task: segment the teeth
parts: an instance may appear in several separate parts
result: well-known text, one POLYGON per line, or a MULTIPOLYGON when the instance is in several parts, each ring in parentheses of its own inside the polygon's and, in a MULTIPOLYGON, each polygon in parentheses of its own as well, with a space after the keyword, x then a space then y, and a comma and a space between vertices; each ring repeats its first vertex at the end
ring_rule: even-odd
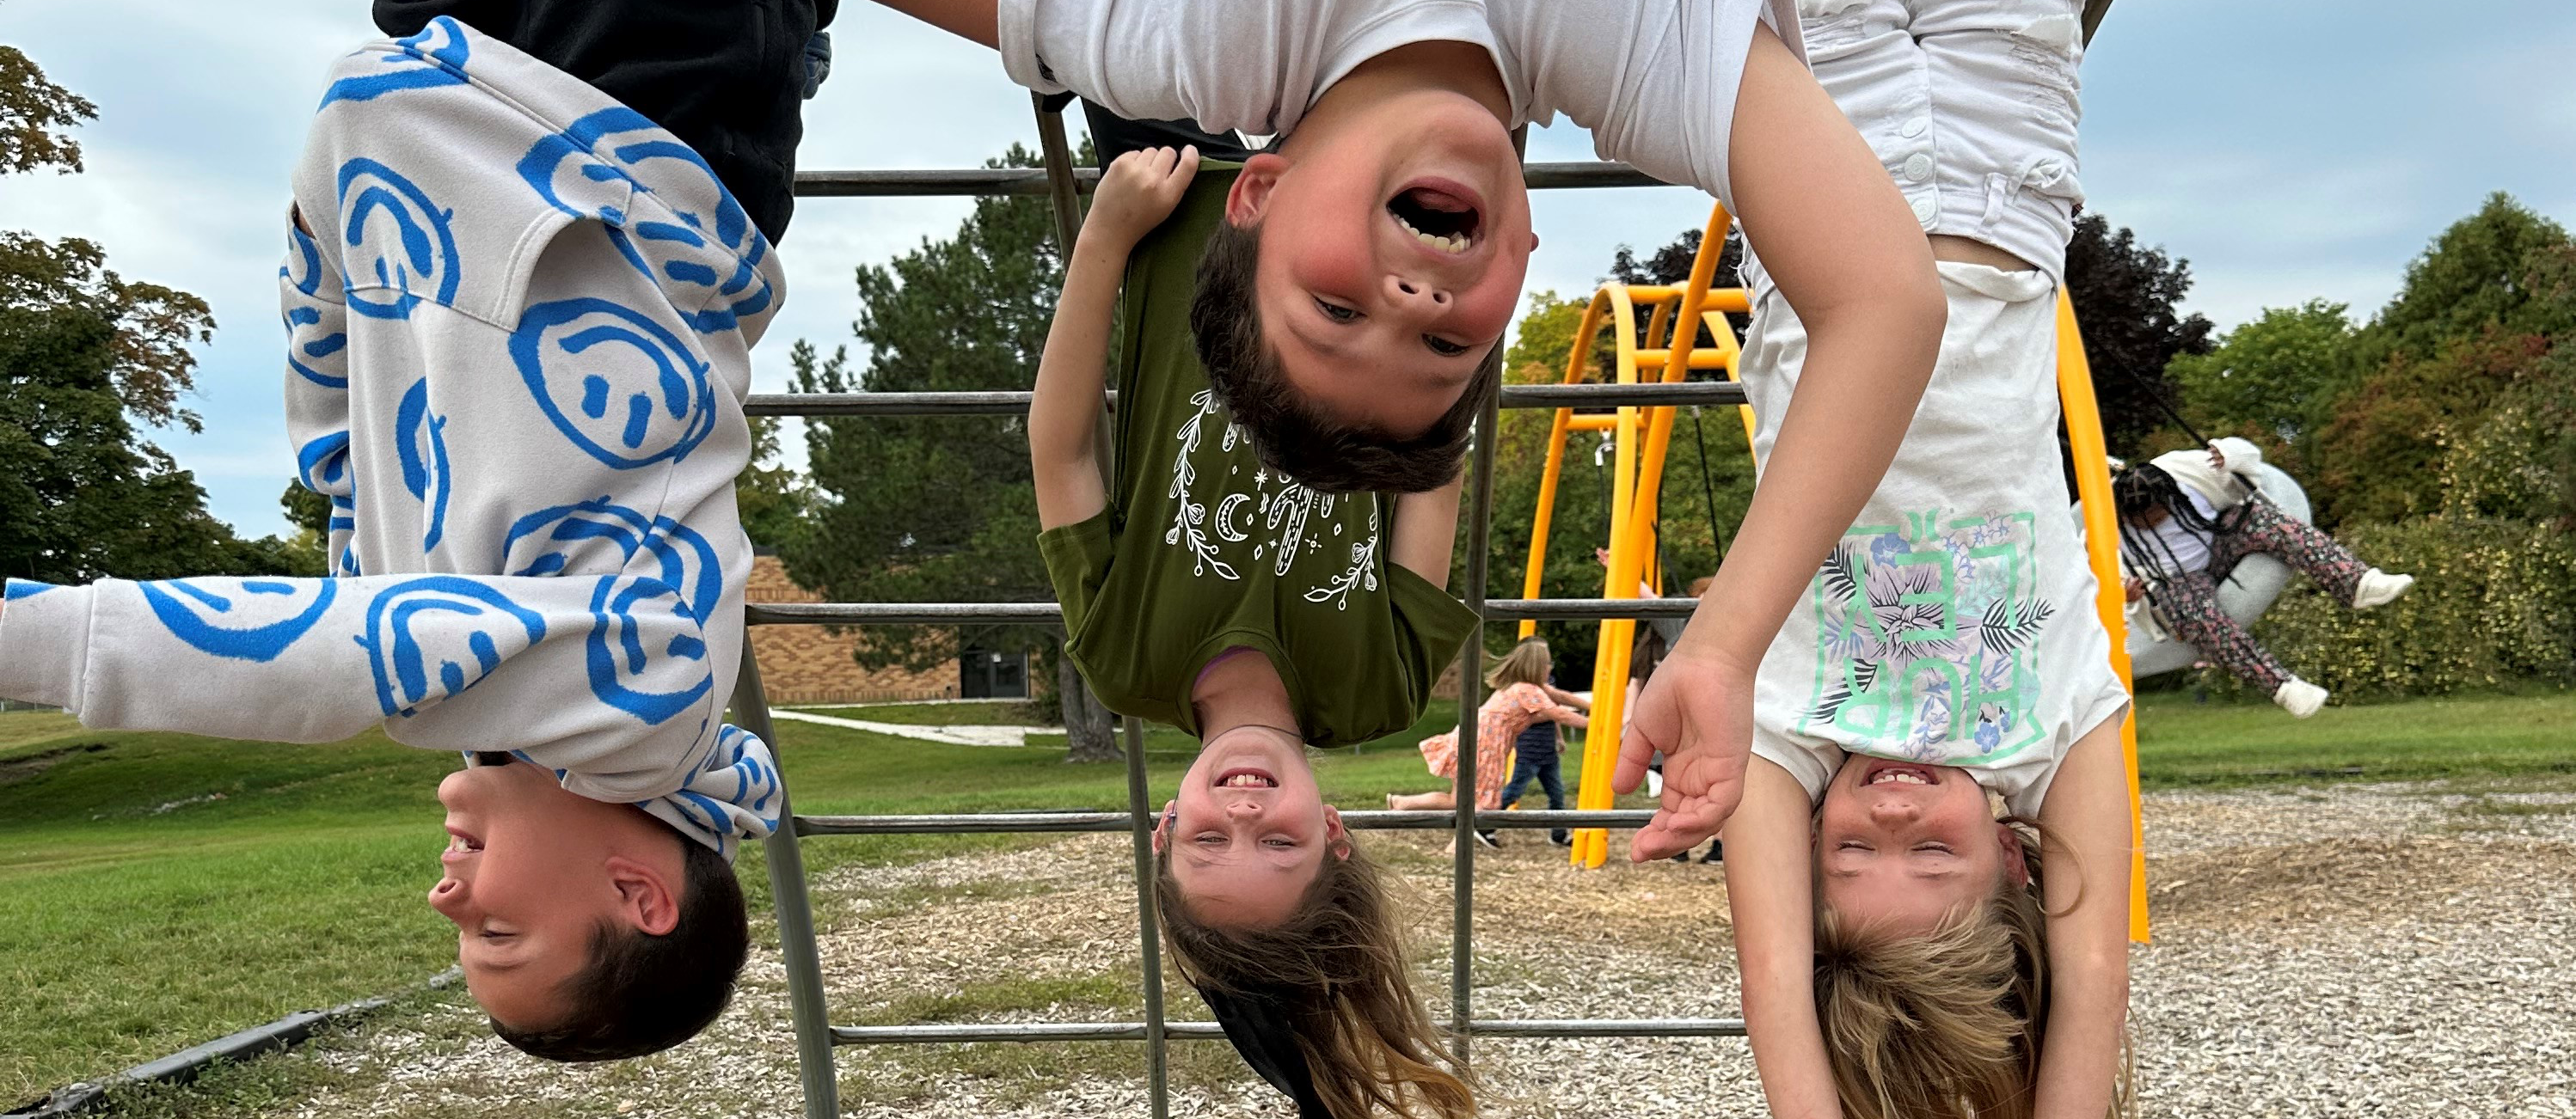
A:
POLYGON ((1400 215, 1393 215, 1401 228, 1411 233, 1421 242, 1449 253, 1463 253, 1470 247, 1471 241, 1463 234, 1436 236, 1420 230, 1400 215))
POLYGON ((1270 787, 1268 782, 1259 776, 1252 774, 1238 774, 1228 778, 1221 784, 1225 787, 1242 788, 1265 788, 1270 787))
POLYGON ((1930 784, 1921 775, 1908 770, 1898 770, 1890 769, 1874 775, 1869 784, 1874 785, 1893 783, 1903 783, 1917 785, 1930 784))

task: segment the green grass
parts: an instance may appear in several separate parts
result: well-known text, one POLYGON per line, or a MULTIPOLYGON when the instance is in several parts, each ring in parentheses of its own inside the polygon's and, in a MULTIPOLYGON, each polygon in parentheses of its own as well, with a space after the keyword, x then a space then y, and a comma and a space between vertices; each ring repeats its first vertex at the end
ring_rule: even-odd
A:
MULTIPOLYGON (((0 1103, 14 1103, 71 1080, 91 1078, 290 1012, 400 990, 451 962, 454 934, 422 904, 442 842, 433 790, 454 759, 368 737, 324 747, 213 742, 184 736, 88 732, 59 714, 0 713, 0 915, 0 1036, 0 1103)), ((2197 704, 2179 693, 2142 700, 2142 777, 2150 788, 2226 786, 2302 780, 2458 778, 2464 787, 2576 783, 2576 692, 2333 708, 2313 720, 2295 722, 2268 705, 2197 704)), ((1059 749, 950 746, 804 723, 781 724, 781 758, 801 813, 941 813, 1053 808, 1111 809, 1126 803, 1123 765, 1067 766, 1059 749)), ((1327 797, 1350 808, 1374 807, 1385 792, 1432 789, 1413 743, 1454 720, 1454 706, 1440 703, 1417 727, 1356 750, 1320 754, 1316 768, 1327 797)), ((1044 842, 1043 838, 883 836, 815 839, 804 846, 810 871, 1044 842)), ((1169 797, 1196 744, 1159 728, 1146 736, 1152 800, 1169 797)), ((1114 992, 1014 986, 952 995, 977 1005, 1114 992)), ((256 1061, 221 1080, 237 1098, 256 1099, 276 1090, 256 1061)), ((756 850, 740 866, 755 907, 767 905, 766 873, 756 850)), ((1001 1056, 960 1050, 961 1068, 1001 1056)), ((873 909, 855 902, 826 912, 826 919, 873 909)), ((2494 814, 2553 811, 2495 802, 2494 814)))
POLYGON ((800 709, 812 714, 886 723, 913 725, 1033 725, 1039 722, 1036 710, 1026 702, 1014 700, 995 700, 946 703, 881 704, 800 709))
POLYGON ((2331 708, 2308 720, 2295 720, 2268 704, 2196 704, 2186 695, 2158 694, 2140 698, 2140 778, 2147 788, 2231 786, 2301 780, 2396 780, 2576 773, 2576 692, 2560 691, 2541 694, 2461 697, 2331 708))

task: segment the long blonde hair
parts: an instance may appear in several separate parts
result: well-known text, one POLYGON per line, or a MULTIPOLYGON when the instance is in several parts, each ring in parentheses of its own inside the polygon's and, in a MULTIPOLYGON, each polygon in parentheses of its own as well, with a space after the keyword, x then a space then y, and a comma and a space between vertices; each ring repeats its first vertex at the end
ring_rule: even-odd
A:
POLYGON ((1487 677, 1488 687, 1495 692, 1520 683, 1544 685, 1552 663, 1551 651, 1543 638, 1533 636, 1520 642, 1498 661, 1487 677))
MULTIPOLYGON (((1817 919, 1814 978, 1818 1015, 1842 1112, 1849 1119, 1929 1119, 1935 1117, 2030 1119, 2050 1001, 2041 834, 2032 822, 2015 818, 2012 823, 2030 876, 2026 887, 2006 877, 1993 897, 1945 921, 1930 935, 1906 936, 1851 922, 1820 905, 1817 919)), ((2122 1066, 2109 1114, 2112 1119, 2135 1115, 2129 1052, 2124 1037, 2122 1066)))
POLYGON ((1381 869, 1356 849, 1346 858, 1327 857, 1296 911, 1282 925, 1267 929, 1219 929, 1192 917, 1170 868, 1169 852, 1159 855, 1156 891, 1161 929, 1175 965, 1193 985, 1238 994, 1267 996, 1282 1003, 1318 1095, 1336 1119, 1360 1119, 1379 1114, 1467 1119, 1476 1113, 1468 1080, 1448 1069, 1441 1051, 1447 1039, 1411 990, 1409 965, 1381 869))

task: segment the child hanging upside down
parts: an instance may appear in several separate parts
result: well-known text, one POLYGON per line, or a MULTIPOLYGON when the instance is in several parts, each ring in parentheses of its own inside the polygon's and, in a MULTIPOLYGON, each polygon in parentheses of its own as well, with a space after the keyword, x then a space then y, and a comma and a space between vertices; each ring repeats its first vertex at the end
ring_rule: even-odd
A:
MULTIPOLYGON (((1634 790, 1655 750, 1666 754, 1661 812, 1637 837, 1632 858, 1665 856, 1723 828, 1746 1023, 1773 1115, 2102 1117, 2119 1099, 2127 996, 2128 805, 2118 726, 2128 697, 2110 667, 2108 635, 2092 608, 2096 585, 2069 518, 2057 457, 2056 308, 2076 199, 2076 68, 2081 55, 2080 0, 1801 0, 1802 30, 1819 81, 1869 140, 1937 264, 1949 311, 1930 386, 1905 420, 1894 461, 1823 566, 1807 569, 1804 600, 1755 664, 1721 645, 1734 623, 1714 590, 1636 701, 1615 786, 1634 790), (1713 699, 1743 674, 1757 676, 1750 712, 1713 699)), ((1739 371, 1756 417, 1755 449, 1770 488, 1814 379, 1832 360, 1759 229, 1751 225, 1744 273, 1754 312, 1739 371)), ((1721 585, 1741 561, 1741 543, 1719 572, 1721 585)))
POLYGON ((2247 554, 2271 554, 2312 579, 2344 606, 2358 610, 2381 606, 2404 594, 2414 582, 2412 575, 2393 575, 2364 564, 2327 534, 2283 512, 2252 485, 2247 473, 2262 463, 2258 446, 2232 436, 2214 441, 2204 454, 2188 450, 2171 452, 2121 474, 2113 487, 2121 528, 2128 600, 2152 604, 2143 620, 2152 626, 2170 626, 2173 633, 2301 719, 2315 714, 2327 697, 2327 690, 2293 676, 2238 623, 2219 608, 2216 588, 2247 554))
POLYGON ((1441 1065, 1439 1036, 1414 995, 1381 875, 1323 800, 1305 750, 1363 742, 1412 726, 1475 619, 1444 591, 1457 515, 1458 485, 1407 495, 1321 493, 1269 470, 1214 398, 1184 336, 1190 268, 1208 228, 1220 221, 1230 168, 1201 169, 1194 147, 1120 153, 1105 171, 1068 263, 1064 288, 1041 360, 1028 426, 1043 554, 1064 615, 1068 654, 1110 710, 1175 725, 1203 743, 1154 831, 1160 916, 1170 950, 1250 1064, 1312 1115, 1362 1115, 1416 1101, 1452 1118, 1471 1112, 1467 1087, 1441 1065), (1115 480, 1105 487, 1094 447, 1113 325, 1118 328, 1115 480))
POLYGON ((770 834, 784 805, 768 747, 723 720, 743 645, 742 594, 751 559, 732 489, 748 458, 749 351, 780 304, 782 273, 770 240, 785 226, 804 47, 819 5, 791 0, 763 39, 735 35, 742 23, 660 3, 473 4, 470 26, 430 2, 382 0, 376 11, 391 34, 336 63, 295 175, 280 285, 287 328, 286 411, 303 485, 330 499, 329 579, 208 578, 66 587, 11 581, 0 618, 0 696, 63 706, 91 727, 181 731, 253 741, 334 742, 379 726, 392 740, 466 759, 438 788, 450 839, 428 904, 456 925, 466 985, 504 1040, 543 1058, 593 1060, 652 1053, 693 1037, 725 1006, 749 947, 744 900, 730 864, 742 840, 770 834), (645 82, 599 45, 685 39, 690 65, 645 82), (645 97, 724 152, 731 178, 607 87, 645 97), (733 83, 721 105, 697 99, 701 81, 733 83))
MULTIPOLYGON (((1577 699, 1545 684, 1552 663, 1548 645, 1536 637, 1523 640, 1495 666, 1486 680, 1493 692, 1478 709, 1476 805, 1480 811, 1495 811, 1505 802, 1504 787, 1524 730, 1548 724, 1586 728, 1589 716, 1566 701, 1577 699)), ((1446 810, 1455 809, 1459 735, 1453 730, 1421 741, 1420 749, 1432 774, 1452 780, 1453 791, 1388 796, 1390 810, 1446 810)), ((1545 777, 1553 808, 1562 800, 1562 793, 1552 773, 1545 777)), ((1510 773, 1514 794, 1529 781, 1529 773, 1510 773)), ((1479 840, 1489 846, 1497 844, 1491 830, 1477 832, 1479 840)), ((1553 754, 1554 741, 1551 735, 1548 753, 1553 754)))

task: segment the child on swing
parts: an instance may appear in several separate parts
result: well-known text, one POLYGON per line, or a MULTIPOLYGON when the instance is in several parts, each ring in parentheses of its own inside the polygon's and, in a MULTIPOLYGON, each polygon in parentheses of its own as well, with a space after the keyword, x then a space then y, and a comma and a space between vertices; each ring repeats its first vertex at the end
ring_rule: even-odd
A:
POLYGON ((2413 585, 2413 576, 2386 573, 2359 560, 2327 534, 2283 512, 2252 485, 2249 473, 2262 462, 2259 448, 2245 439, 2226 437, 2210 443, 2205 452, 2174 451, 2120 474, 2113 492, 2119 519, 2129 601, 2150 603, 2142 621, 2166 626, 2205 657, 2269 696, 2297 719, 2313 716, 2328 698, 2326 689, 2293 676, 2239 624, 2218 607, 2217 587, 2246 555, 2258 553, 2273 555, 2307 576, 2345 607, 2365 611, 2395 600, 2413 585))
MULTIPOLYGON (((2077 188, 2075 143, 2081 4, 2074 0, 1802 0, 1803 31, 1819 81, 1860 129, 1912 207, 1948 298, 1937 368, 1888 471, 1808 587, 1805 601, 1756 659, 1727 614, 1705 603, 1636 702, 1614 785, 1634 790, 1654 750, 1667 755, 1658 819, 1636 836, 1632 858, 1662 857, 1723 829, 1746 1018, 1766 1098, 1776 1116, 1923 1117, 2103 1116, 2122 1105, 2131 832, 2119 732, 2127 695, 2112 670, 2087 558, 2069 520, 2057 457, 2056 311, 2077 188), (1719 685, 1756 673, 1749 711, 1719 685)), ((1754 313, 1740 369, 1754 412, 1766 487, 1787 440, 1792 390, 1819 367, 1804 308, 1782 298, 1774 252, 1755 235, 1744 265, 1754 313)))
POLYGON ((302 484, 331 500, 326 579, 206 578, 61 587, 11 580, 0 610, 0 695, 65 707, 91 727, 177 731, 255 741, 335 742, 377 727, 400 744, 459 753, 466 764, 437 787, 449 838, 427 904, 456 927, 464 983, 503 1040, 538 1057, 579 1062, 649 1054, 692 1038, 724 1008, 749 951, 745 903, 731 863, 742 841, 770 835, 784 806, 768 747, 724 720, 743 644, 742 594, 751 559, 732 490, 749 457, 749 353, 778 307, 784 279, 771 240, 785 230, 808 39, 834 0, 788 0, 752 35, 736 14, 648 0, 570 3, 377 0, 381 39, 336 63, 295 173, 280 288, 287 328, 286 410, 302 484), (635 66, 637 44, 688 44, 679 58, 635 66))

